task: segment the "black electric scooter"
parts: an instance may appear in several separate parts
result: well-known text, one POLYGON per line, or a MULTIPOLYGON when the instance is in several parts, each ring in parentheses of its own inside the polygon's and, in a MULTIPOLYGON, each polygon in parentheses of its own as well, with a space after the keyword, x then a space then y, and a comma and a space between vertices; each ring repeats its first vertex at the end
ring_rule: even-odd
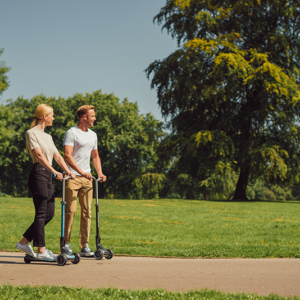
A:
POLYGON ((96 245, 97 249, 94 253, 94 256, 96 260, 100 260, 104 257, 103 256, 107 259, 112 259, 114 254, 113 255, 113 251, 111 249, 107 249, 105 248, 100 244, 101 240, 99 233, 99 213, 98 194, 98 182, 103 180, 102 178, 96 179, 94 176, 93 178, 95 181, 95 189, 96 205, 95 203, 96 209, 96 245))
MULTIPOLYGON (((67 262, 69 260, 74 264, 78 264, 80 261, 80 257, 79 253, 72 253, 70 256, 65 248, 65 238, 64 234, 65 230, 65 203, 66 205, 65 198, 65 182, 66 180, 72 178, 69 176, 64 178, 63 179, 62 199, 61 204, 62 204, 61 211, 61 230, 60 245, 60 249, 61 253, 57 257, 57 265, 62 266, 64 266, 67 262)), ((31 263, 32 261, 43 262, 47 261, 48 262, 53 262, 46 259, 37 259, 37 257, 33 257, 27 254, 26 254, 24 258, 25 263, 31 263)), ((55 178, 57 174, 53 174, 52 177, 55 178)))

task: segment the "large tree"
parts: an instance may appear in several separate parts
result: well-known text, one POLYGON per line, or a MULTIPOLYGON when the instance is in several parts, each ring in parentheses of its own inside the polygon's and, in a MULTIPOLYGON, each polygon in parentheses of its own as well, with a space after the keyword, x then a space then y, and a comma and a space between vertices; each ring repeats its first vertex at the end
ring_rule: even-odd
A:
POLYGON ((154 19, 177 40, 179 49, 163 60, 154 61, 146 71, 148 77, 152 77, 152 87, 157 89, 158 101, 163 115, 171 119, 172 133, 161 143, 161 156, 166 160, 177 157, 177 167, 183 175, 188 175, 198 182, 198 186, 204 188, 207 180, 226 173, 230 169, 237 171, 239 175, 234 195, 234 200, 247 200, 246 189, 249 181, 262 176, 268 181, 281 183, 298 181, 299 153, 300 95, 299 91, 300 75, 300 0, 169 0, 154 19))

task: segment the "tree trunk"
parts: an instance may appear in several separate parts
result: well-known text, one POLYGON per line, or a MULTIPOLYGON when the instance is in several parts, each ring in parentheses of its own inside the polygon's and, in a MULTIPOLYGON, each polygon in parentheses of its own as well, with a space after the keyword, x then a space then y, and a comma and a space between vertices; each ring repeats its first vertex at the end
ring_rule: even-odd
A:
POLYGON ((244 166, 246 167, 242 167, 240 173, 233 199, 233 201, 247 201, 248 199, 246 195, 246 190, 247 188, 250 171, 250 167, 248 166, 244 166))

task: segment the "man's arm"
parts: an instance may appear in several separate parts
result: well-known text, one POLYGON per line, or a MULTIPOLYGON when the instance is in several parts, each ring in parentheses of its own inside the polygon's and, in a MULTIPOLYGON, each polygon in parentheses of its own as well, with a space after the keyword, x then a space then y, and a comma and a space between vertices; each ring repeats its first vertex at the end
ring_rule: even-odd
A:
POLYGON ((102 182, 104 182, 106 181, 106 177, 102 172, 102 168, 100 158, 98 152, 98 150, 92 150, 91 154, 93 162, 93 164, 98 174, 98 178, 102 178, 102 182))
POLYGON ((77 164, 72 156, 73 150, 74 149, 73 146, 65 145, 64 146, 64 152, 65 160, 70 167, 82 176, 88 179, 88 180, 92 180, 92 176, 90 173, 86 173, 81 170, 77 164))

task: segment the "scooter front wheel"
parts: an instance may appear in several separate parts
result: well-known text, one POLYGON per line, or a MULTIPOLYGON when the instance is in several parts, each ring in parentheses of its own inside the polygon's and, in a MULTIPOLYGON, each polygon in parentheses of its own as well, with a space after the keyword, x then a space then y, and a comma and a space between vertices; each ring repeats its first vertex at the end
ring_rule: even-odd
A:
POLYGON ((77 253, 73 253, 73 254, 75 257, 75 259, 71 261, 73 264, 78 264, 80 261, 80 255, 77 253))
POLYGON ((94 256, 96 260, 101 260, 103 257, 103 252, 102 251, 98 249, 98 251, 97 249, 94 253, 94 256))
POLYGON ((67 257, 63 254, 61 254, 57 256, 57 265, 62 266, 64 266, 66 264, 67 260, 67 257))
POLYGON ((109 253, 109 254, 104 257, 107 259, 112 259, 114 254, 113 255, 113 251, 110 249, 105 250, 109 253))

